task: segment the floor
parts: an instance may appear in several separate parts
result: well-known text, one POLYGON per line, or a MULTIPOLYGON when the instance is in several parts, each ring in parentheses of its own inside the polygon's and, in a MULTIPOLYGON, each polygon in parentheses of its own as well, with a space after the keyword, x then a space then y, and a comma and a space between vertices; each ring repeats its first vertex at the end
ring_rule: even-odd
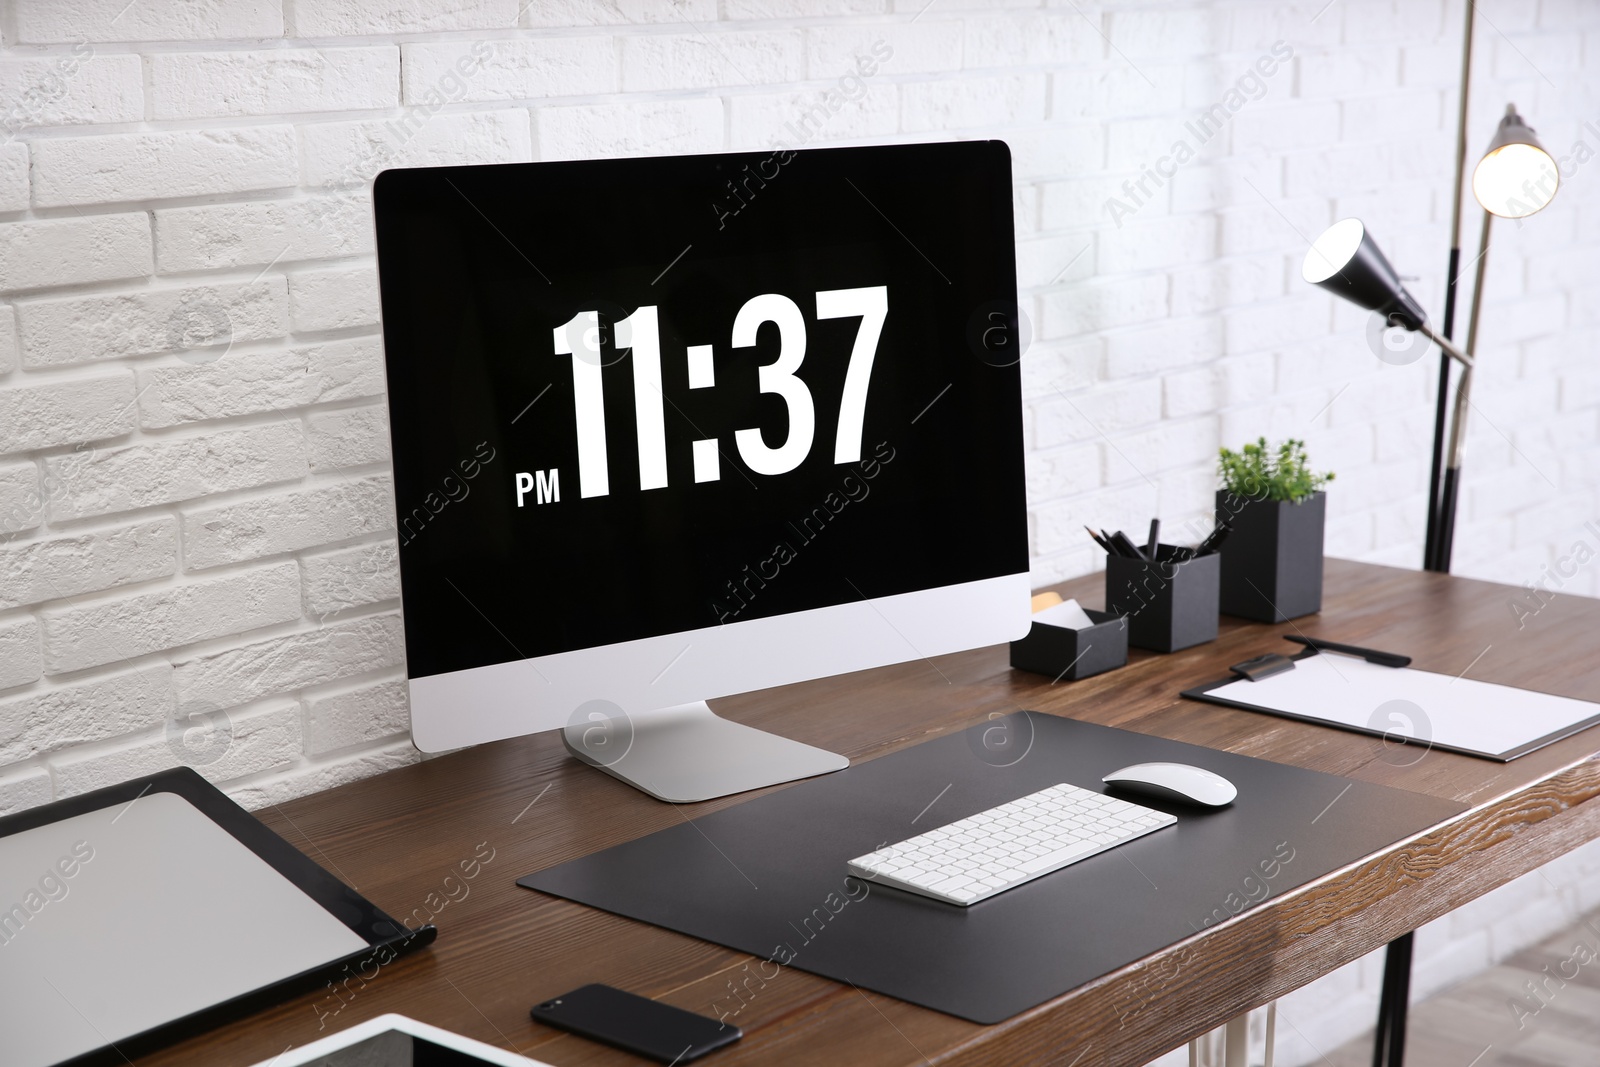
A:
MULTIPOLYGON (((1409 1020, 1406 1067, 1597 1067, 1600 1063, 1600 913, 1587 917, 1592 926, 1576 925, 1535 946, 1502 961, 1499 965, 1412 1007, 1409 1020)), ((1326 1058, 1327 1067, 1370 1067, 1372 1054, 1371 1033, 1331 1052, 1326 1058)))

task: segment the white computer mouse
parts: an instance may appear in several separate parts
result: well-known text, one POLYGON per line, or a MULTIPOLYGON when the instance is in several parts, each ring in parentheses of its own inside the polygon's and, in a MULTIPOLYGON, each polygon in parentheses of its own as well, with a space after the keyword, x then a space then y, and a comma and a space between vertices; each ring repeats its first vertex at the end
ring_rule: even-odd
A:
POLYGON ((1224 777, 1202 768, 1183 764, 1158 762, 1133 765, 1113 772, 1102 779, 1103 783, 1154 796, 1181 800, 1205 806, 1220 807, 1231 803, 1237 796, 1237 788, 1224 777))

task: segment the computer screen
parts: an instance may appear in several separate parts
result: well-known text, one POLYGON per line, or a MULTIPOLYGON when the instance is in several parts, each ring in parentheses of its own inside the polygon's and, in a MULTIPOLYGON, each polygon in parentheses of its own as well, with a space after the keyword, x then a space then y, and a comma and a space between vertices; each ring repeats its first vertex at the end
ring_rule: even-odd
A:
POLYGON ((1026 625, 1027 553, 1009 152, 1000 141, 386 171, 375 192, 406 651, 418 745, 443 747, 561 725, 583 698, 612 699, 630 712, 1015 637, 1026 625), (896 599, 944 589, 1002 589, 1004 623, 970 597, 959 602, 987 620, 981 640, 930 633, 916 617, 932 602, 896 599), (832 622, 808 632, 794 624, 811 617, 832 622))

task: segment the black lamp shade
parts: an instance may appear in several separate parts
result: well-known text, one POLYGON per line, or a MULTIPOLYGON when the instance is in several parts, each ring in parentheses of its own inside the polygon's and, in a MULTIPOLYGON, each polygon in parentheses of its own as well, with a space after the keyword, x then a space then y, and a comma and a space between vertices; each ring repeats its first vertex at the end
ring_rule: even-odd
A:
POLYGON ((1366 309, 1387 313, 1389 320, 1410 330, 1420 329, 1427 319, 1419 303, 1408 293, 1394 269, 1359 220, 1351 218, 1334 223, 1315 241, 1302 266, 1302 278, 1366 309))

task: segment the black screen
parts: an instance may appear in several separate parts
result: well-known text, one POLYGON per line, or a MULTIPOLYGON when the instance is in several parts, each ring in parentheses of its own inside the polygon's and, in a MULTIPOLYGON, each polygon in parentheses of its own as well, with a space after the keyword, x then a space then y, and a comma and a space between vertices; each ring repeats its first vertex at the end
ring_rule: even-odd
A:
POLYGON ((531 1008, 532 1019, 671 1064, 685 1063, 742 1038, 742 1031, 731 1023, 703 1016, 603 984, 593 983, 531 1008))
POLYGON ((391 171, 378 177, 375 199, 409 674, 417 677, 1022 572, 1027 569, 1009 152, 1000 141, 952 144, 391 171), (733 346, 741 314, 753 345, 733 346), (804 442, 808 397, 812 440, 804 442))

